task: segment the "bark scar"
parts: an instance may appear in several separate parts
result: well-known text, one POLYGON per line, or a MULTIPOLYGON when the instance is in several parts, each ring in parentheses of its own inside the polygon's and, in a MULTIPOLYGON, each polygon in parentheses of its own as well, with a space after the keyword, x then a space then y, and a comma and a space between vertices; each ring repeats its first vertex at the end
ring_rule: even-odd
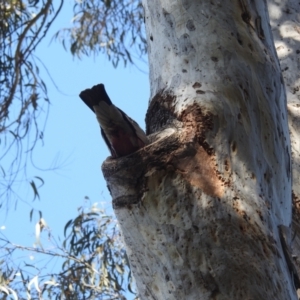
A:
POLYGON ((190 182, 191 186, 195 186, 199 188, 206 194, 213 197, 222 198, 224 194, 224 184, 219 178, 216 172, 215 167, 216 163, 214 157, 208 154, 203 147, 198 146, 196 152, 195 156, 184 159, 179 159, 176 168, 180 169, 180 173, 190 182))
POLYGON ((209 112, 203 112, 203 109, 196 104, 194 104, 183 112, 179 119, 183 122, 185 134, 181 136, 183 144, 191 143, 191 147, 195 150, 185 157, 178 156, 178 159, 175 164, 185 178, 189 181, 191 185, 200 188, 205 193, 213 197, 222 198, 224 193, 224 183, 217 174, 214 150, 210 146, 206 140, 206 136, 207 132, 213 129, 213 115, 209 112))

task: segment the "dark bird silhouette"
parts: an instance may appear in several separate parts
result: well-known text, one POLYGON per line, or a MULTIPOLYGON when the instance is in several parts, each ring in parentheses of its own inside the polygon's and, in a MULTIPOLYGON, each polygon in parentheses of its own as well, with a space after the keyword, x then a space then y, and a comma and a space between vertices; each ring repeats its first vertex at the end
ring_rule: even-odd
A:
POLYGON ((140 128, 138 124, 112 103, 106 92, 103 84, 98 84, 89 89, 82 91, 79 96, 91 110, 95 113, 101 129, 101 134, 111 153, 111 156, 115 158, 128 155, 138 150, 148 144, 148 140, 144 131, 140 128))

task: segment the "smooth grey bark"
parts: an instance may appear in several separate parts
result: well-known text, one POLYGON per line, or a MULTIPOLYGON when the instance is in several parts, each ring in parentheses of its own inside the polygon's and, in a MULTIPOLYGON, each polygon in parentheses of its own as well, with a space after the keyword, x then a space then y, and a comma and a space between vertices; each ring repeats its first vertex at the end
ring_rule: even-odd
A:
POLYGON ((290 145, 287 118, 285 88, 274 44, 265 1, 227 0, 222 1, 168 0, 145 0, 144 4, 150 68, 151 100, 146 121, 153 143, 133 155, 116 160, 109 159, 103 165, 103 171, 113 198, 114 208, 122 230, 141 299, 297 299, 295 290, 279 237, 278 225, 287 228, 291 225, 291 182, 290 145))
POLYGON ((300 76, 299 78, 300 70, 300 8, 299 1, 293 0, 268 0, 268 9, 270 17, 270 23, 273 31, 274 41, 280 63, 287 94, 288 108, 288 116, 291 144, 293 180, 292 188, 293 202, 293 222, 292 227, 293 231, 291 235, 293 237, 292 244, 292 251, 295 257, 296 265, 298 269, 298 273, 300 273, 300 76))

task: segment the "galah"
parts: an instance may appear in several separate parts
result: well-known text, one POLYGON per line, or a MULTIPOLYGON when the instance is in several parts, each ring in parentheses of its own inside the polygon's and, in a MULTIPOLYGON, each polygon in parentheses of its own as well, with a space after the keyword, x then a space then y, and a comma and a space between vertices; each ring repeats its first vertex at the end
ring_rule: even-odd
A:
POLYGON ((79 96, 91 110, 95 113, 101 129, 102 136, 110 151, 113 158, 125 156, 130 154, 138 150, 148 144, 148 140, 144 131, 140 128, 138 124, 112 103, 106 92, 103 84, 98 84, 89 89, 82 91, 79 96))

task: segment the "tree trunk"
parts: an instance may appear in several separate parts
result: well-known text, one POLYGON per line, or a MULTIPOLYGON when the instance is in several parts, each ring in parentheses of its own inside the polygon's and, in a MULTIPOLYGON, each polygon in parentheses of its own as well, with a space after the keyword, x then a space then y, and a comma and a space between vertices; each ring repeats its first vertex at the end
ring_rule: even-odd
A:
POLYGON ((292 188, 293 202, 293 217, 292 248, 299 274, 300 272, 300 179, 300 117, 300 82, 299 78, 300 68, 300 49, 299 45, 300 35, 299 17, 300 9, 299 1, 295 0, 268 0, 268 7, 270 18, 270 22, 273 33, 275 46, 279 59, 287 93, 288 109, 288 116, 291 144, 293 180, 292 188))
POLYGON ((103 171, 113 198, 114 208, 122 230, 141 299, 297 299, 291 272, 286 259, 287 253, 282 244, 279 227, 288 229, 291 224, 291 181, 290 146, 287 118, 285 89, 269 23, 266 2, 259 0, 254 1, 238 0, 207 1, 185 0, 180 1, 160 0, 144 0, 145 17, 149 56, 151 91, 151 100, 146 120, 147 128, 153 143, 130 156, 115 160, 109 158, 103 165, 103 171))

